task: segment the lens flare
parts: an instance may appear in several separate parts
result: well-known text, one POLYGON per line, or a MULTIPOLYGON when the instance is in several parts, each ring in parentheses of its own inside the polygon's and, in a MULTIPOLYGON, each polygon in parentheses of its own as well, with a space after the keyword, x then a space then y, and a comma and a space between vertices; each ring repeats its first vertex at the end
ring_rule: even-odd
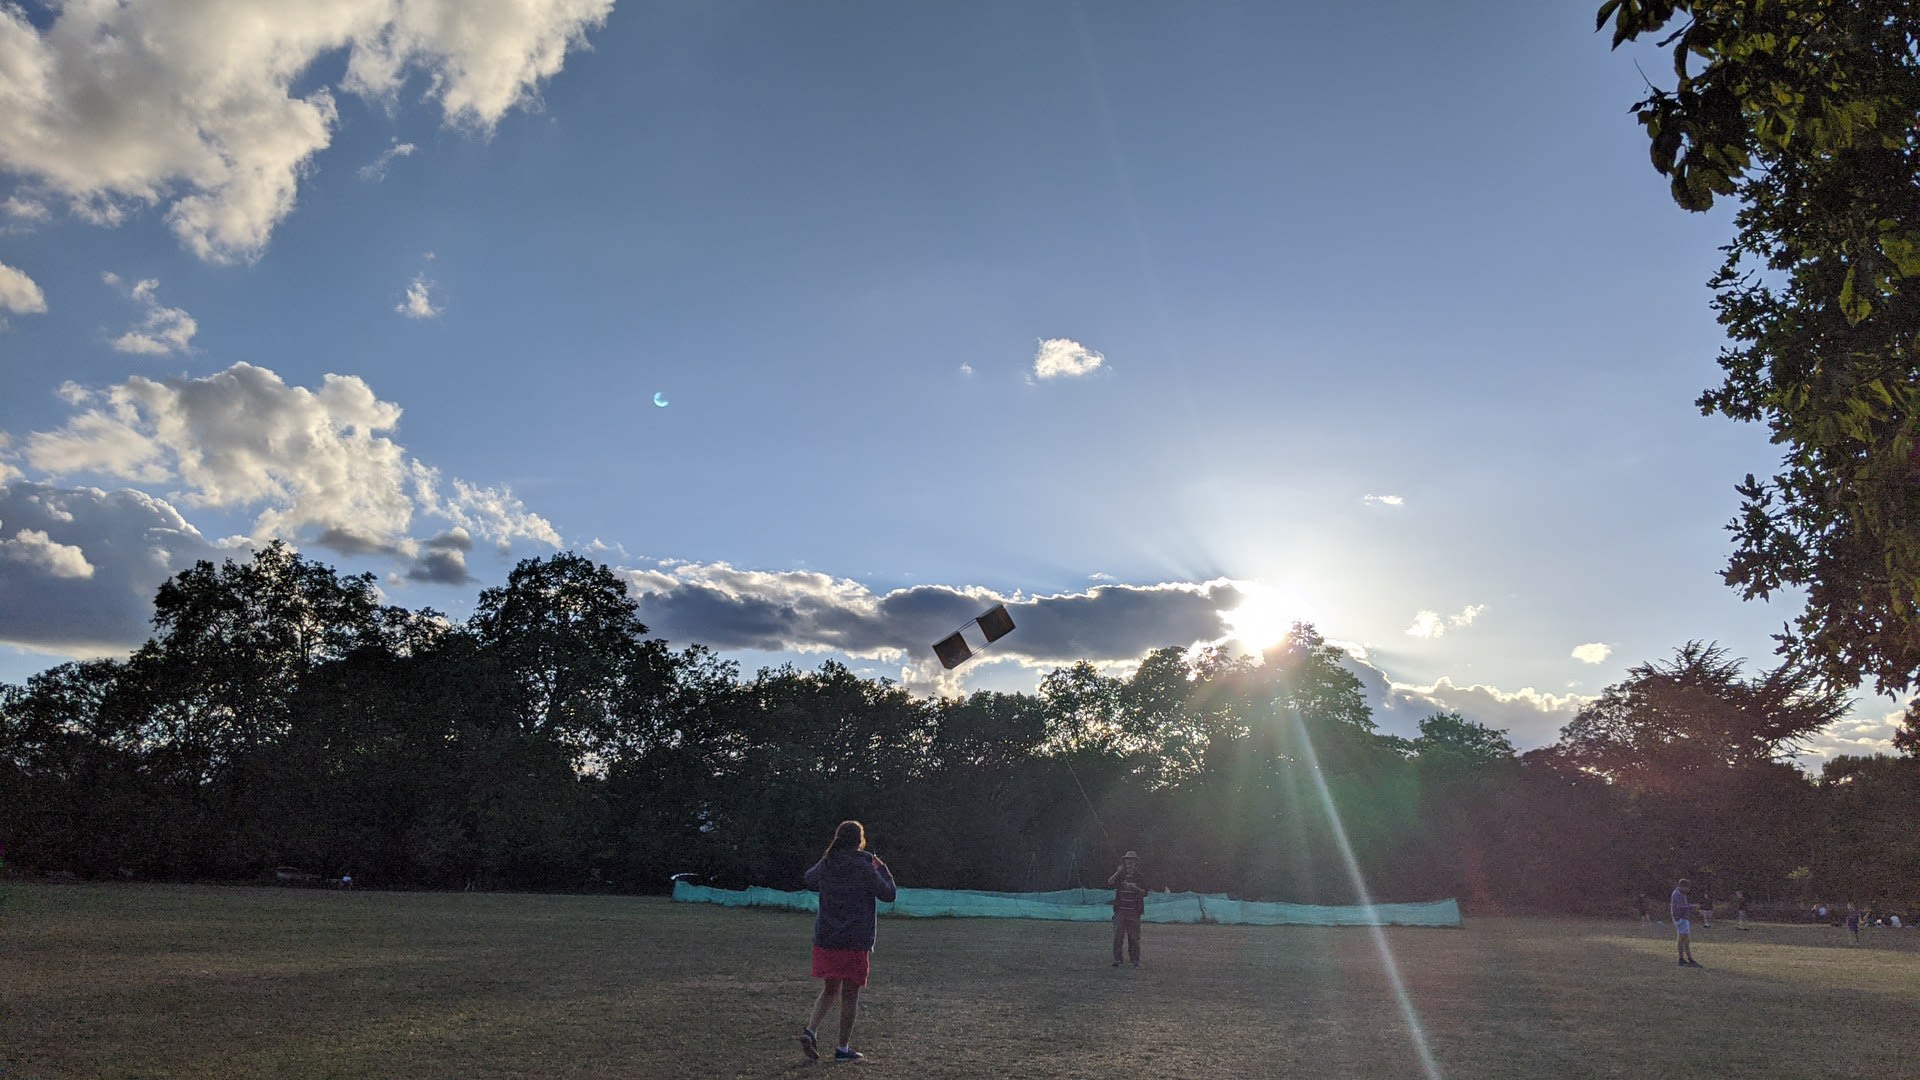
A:
MULTIPOLYGON (((1426 1034, 1405 985, 1383 928, 1376 917, 1375 908, 1363 874, 1323 773, 1309 731, 1296 709, 1286 708, 1296 730, 1307 771, 1313 780, 1318 798, 1325 811, 1346 870, 1361 906, 1367 913, 1369 931, 1426 1077, 1430 1080, 1441 1080, 1442 1075, 1432 1054, 1426 1034)), ((1276 701, 1274 706, 1279 707, 1284 703, 1276 701)))

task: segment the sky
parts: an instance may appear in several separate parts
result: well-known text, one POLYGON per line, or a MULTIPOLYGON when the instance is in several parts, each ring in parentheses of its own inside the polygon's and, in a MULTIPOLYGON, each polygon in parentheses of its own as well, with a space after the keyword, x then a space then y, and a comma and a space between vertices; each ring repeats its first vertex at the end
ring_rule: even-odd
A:
MULTIPOLYGON (((1646 90, 1632 54, 1610 52, 1586 5, 1497 0, 1479 6, 977 0, 966 5, 708 0, 338 0, 317 4, 0 0, 0 680, 16 682, 73 657, 123 654, 149 635, 152 591, 172 573, 280 538, 344 572, 374 572, 389 602, 462 616, 519 561, 574 549, 617 570, 655 634, 760 666, 833 660, 925 693, 1031 688, 1052 668, 1086 658, 1119 675, 1152 647, 1212 643, 1256 651, 1302 619, 1348 649, 1382 730, 1403 734, 1443 707, 1542 746, 1599 690, 1693 639, 1717 641, 1761 672, 1798 597, 1747 603, 1721 581, 1739 479, 1778 462, 1763 430, 1697 412, 1722 342, 1706 289, 1730 220, 1676 209, 1628 109, 1646 90), (940 670, 929 645, 997 601, 1019 628, 956 672, 940 670)), ((1862 693, 1854 714, 1816 742, 1815 756, 1886 749, 1900 703, 1862 693)))

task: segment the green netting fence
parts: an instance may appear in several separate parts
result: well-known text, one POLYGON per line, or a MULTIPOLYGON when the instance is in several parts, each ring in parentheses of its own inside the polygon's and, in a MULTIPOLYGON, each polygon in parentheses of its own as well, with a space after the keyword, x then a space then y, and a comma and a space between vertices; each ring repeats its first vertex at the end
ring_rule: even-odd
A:
MULTIPOLYGON (((1428 902, 1333 906, 1238 900, 1219 894, 1157 892, 1148 895, 1143 921, 1157 923, 1210 923, 1234 925, 1302 925, 1353 926, 1376 925, 1458 927, 1462 922, 1459 907, 1454 898, 1428 902)), ((896 901, 879 903, 879 913, 911 917, 1017 918, 1096 922, 1111 919, 1112 890, 1071 889, 1048 892, 1008 892, 899 888, 896 901)), ((688 903, 709 903, 732 907, 757 907, 816 912, 818 896, 814 891, 784 891, 759 886, 730 891, 678 881, 674 883, 673 901, 688 903)))

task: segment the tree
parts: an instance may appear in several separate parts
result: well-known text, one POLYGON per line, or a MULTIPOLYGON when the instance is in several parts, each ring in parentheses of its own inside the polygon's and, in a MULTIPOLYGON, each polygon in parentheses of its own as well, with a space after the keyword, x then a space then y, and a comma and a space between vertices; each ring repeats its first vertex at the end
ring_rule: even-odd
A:
POLYGON ((1851 703, 1843 693, 1818 686, 1818 680, 1806 670, 1786 664, 1754 679, 1742 675, 1743 664, 1718 645, 1695 641, 1678 648, 1671 662, 1648 662, 1630 669, 1626 680, 1606 688, 1598 699, 1583 708, 1563 730, 1555 749, 1577 767, 1630 789, 1684 794, 1715 780, 1719 771, 1775 762, 1797 753, 1802 740, 1843 716, 1851 703))
POLYGON ((1851 688, 1869 679, 1885 694, 1920 683, 1920 335, 1920 13, 1917 0, 1609 0, 1599 8, 1599 27, 1611 21, 1615 48, 1685 22, 1657 43, 1672 50, 1673 88, 1654 88, 1634 109, 1649 138, 1653 167, 1670 178, 1673 199, 1697 212, 1728 195, 1741 204, 1722 267, 1712 280, 1715 310, 1731 341, 1719 354, 1725 382, 1697 399, 1702 412, 1766 424, 1784 452, 1779 471, 1766 481, 1746 476, 1726 579, 1749 599, 1804 588, 1805 607, 1779 637, 1784 656, 1806 665, 1831 686, 1851 688))
POLYGON ((1906 711, 1893 736, 1892 741, 1894 748, 1901 753, 1913 757, 1920 758, 1920 698, 1916 698, 1909 702, 1906 711))
POLYGON ((1861 902, 1883 910, 1890 906, 1903 908, 1914 900, 1914 868, 1920 865, 1920 833, 1913 826, 1920 813, 1920 761, 1876 755, 1870 757, 1842 756, 1827 762, 1819 780, 1826 815, 1812 862, 1818 884, 1837 900, 1861 902))
POLYGON ((525 734, 556 740, 580 756, 618 740, 621 707, 628 677, 640 673, 653 676, 660 661, 658 646, 648 647, 636 603, 610 569, 570 551, 544 559, 523 559, 510 573, 506 585, 482 591, 470 624, 483 646, 496 656, 518 691, 517 718, 525 734))
POLYGON ((139 681, 151 702, 149 737, 173 743, 207 779, 241 754, 286 733, 288 704, 303 678, 317 665, 381 640, 383 624, 371 574, 342 578, 329 566, 309 561, 277 541, 256 552, 250 562, 199 563, 162 584, 156 593, 154 622, 158 635, 134 655, 132 676, 139 681))
POLYGON ((1470 721, 1453 711, 1440 711, 1422 720, 1417 725, 1421 735, 1410 744, 1419 758, 1477 767, 1514 758, 1517 752, 1504 732, 1470 721))

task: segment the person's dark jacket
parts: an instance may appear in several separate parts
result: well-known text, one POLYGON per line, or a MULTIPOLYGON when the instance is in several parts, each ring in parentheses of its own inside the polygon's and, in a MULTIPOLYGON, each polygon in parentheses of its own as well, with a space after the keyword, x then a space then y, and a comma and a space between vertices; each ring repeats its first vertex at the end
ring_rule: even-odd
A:
POLYGON ((818 889, 820 894, 813 943, 819 948, 872 950, 876 936, 876 900, 895 900, 896 886, 890 871, 882 861, 867 851, 835 850, 806 871, 804 879, 807 887, 818 889))
POLYGON ((1112 905, 1116 917, 1137 919, 1143 916, 1147 891, 1144 878, 1137 870, 1130 872, 1123 868, 1115 872, 1109 879, 1109 884, 1115 886, 1115 895, 1112 905))

